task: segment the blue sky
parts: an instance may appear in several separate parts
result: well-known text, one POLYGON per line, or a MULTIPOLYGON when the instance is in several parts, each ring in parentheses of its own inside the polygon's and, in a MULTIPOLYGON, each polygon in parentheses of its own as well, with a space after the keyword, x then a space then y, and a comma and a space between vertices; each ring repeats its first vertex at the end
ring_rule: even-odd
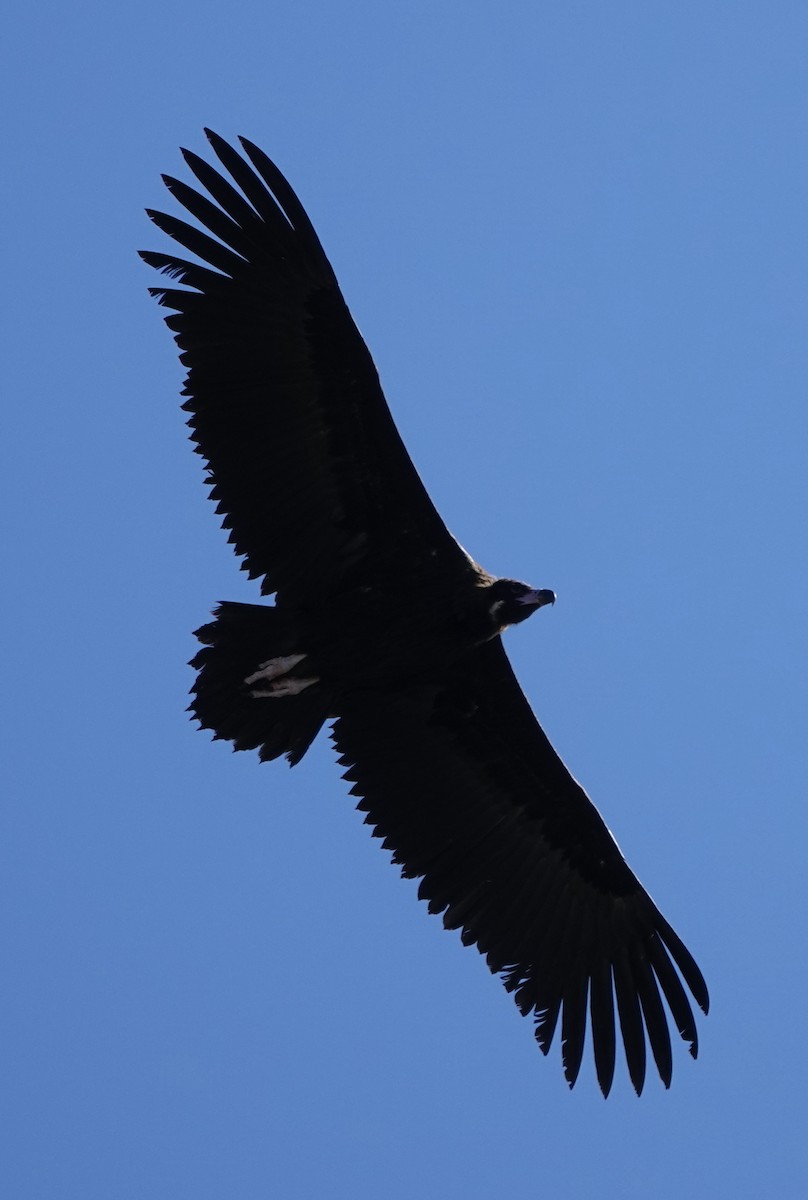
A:
POLYGON ((802 3, 358 3, 144 3, 41 5, 12 15, 4 63, 5 433, 2 442, 6 555, 2 871, 2 1193, 18 1200, 196 1200, 331 1197, 656 1197, 805 1195, 806 795, 805 547, 808 11, 802 3), (180 172, 179 144, 204 151, 203 125, 256 140, 281 164, 309 209, 377 363, 398 424, 448 525, 489 569, 556 589, 560 602, 508 637, 508 649, 545 729, 605 815, 630 862, 702 965, 714 999, 697 1064, 678 1052, 670 1093, 653 1080, 638 1101, 621 1067, 611 1099, 602 1101, 588 1056, 575 1092, 566 1090, 557 1045, 546 1062, 500 985, 418 902, 360 823, 324 738, 294 772, 212 744, 184 716, 194 629, 218 599, 255 599, 218 526, 178 412, 179 366, 134 251, 162 244, 141 210, 167 202, 158 172, 180 172))

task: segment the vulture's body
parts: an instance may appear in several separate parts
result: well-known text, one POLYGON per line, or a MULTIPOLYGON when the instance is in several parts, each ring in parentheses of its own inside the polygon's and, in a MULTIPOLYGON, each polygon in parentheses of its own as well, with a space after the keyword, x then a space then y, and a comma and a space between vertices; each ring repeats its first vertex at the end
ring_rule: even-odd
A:
POLYGON ((332 736, 359 806, 406 876, 421 878, 419 895, 500 973, 522 1012, 535 1014, 538 1045, 547 1053, 560 1017, 564 1071, 571 1085, 579 1073, 589 1012, 597 1076, 605 1094, 612 1084, 618 1025, 635 1089, 643 1088, 647 1040, 666 1086, 673 1071, 668 1014, 695 1058, 698 1037, 685 985, 706 1012, 708 992, 695 962, 631 871, 594 806, 551 748, 512 673, 500 639, 503 630, 554 599, 552 592, 488 575, 452 538, 428 497, 393 423, 372 360, 345 305, 330 265, 300 203, 277 168, 253 144, 242 142, 249 162, 212 133, 211 146, 237 186, 192 153, 184 157, 211 199, 169 177, 168 188, 208 232, 162 213, 150 213, 156 224, 206 265, 169 253, 144 253, 145 260, 183 286, 155 289, 189 370, 185 390, 193 438, 208 466, 212 493, 244 567, 275 604, 222 604, 201 630, 192 711, 205 729, 269 760, 284 754, 297 763, 327 718, 335 718, 332 736))

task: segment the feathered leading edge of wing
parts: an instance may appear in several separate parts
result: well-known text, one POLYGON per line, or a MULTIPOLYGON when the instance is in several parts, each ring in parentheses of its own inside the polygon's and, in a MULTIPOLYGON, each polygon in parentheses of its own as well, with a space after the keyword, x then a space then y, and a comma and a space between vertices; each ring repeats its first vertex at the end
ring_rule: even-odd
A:
POLYGON ((188 166, 208 196, 169 176, 163 178, 173 196, 205 231, 174 216, 148 210, 154 223, 201 262, 173 253, 141 252, 145 261, 181 285, 151 289, 172 315, 167 318, 188 371, 184 392, 193 441, 208 465, 211 496, 250 577, 263 576, 262 591, 293 602, 316 595, 323 599, 353 571, 359 584, 367 570, 378 584, 386 571, 441 570, 469 574, 470 563, 446 530, 421 483, 390 416, 372 359, 347 309, 331 267, 303 207, 277 167, 255 145, 241 139, 249 162, 218 136, 206 130, 212 148, 233 182, 193 153, 182 151, 188 166))
POLYGON ((616 1028, 621 1034, 631 1081, 639 1095, 645 1082, 646 1040, 666 1088, 672 1077, 671 1043, 663 996, 676 1029, 697 1057, 697 1029, 683 981, 705 1013, 709 1002, 705 982, 694 960, 630 870, 598 812, 555 753, 528 706, 498 638, 480 647, 450 678, 385 694, 369 693, 347 696, 332 734, 360 809, 406 877, 421 877, 419 895, 450 929, 460 929, 463 944, 476 944, 493 972, 499 972, 523 1015, 534 1012, 538 1045, 547 1054, 560 1018, 564 1072, 570 1087, 575 1083, 582 1059, 588 1010, 597 1078, 605 1096, 611 1089, 615 1064, 616 1028))

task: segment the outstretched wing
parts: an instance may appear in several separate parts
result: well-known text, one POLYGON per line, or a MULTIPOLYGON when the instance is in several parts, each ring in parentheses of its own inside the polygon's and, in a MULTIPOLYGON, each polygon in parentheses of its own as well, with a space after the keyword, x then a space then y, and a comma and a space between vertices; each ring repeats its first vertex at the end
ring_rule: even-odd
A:
POLYGON ((372 359, 349 313, 331 267, 305 211, 284 176, 259 148, 241 139, 250 163, 214 133, 206 131, 214 151, 237 186, 193 153, 183 151, 186 162, 211 199, 176 179, 163 177, 171 193, 207 232, 175 217, 149 210, 153 222, 206 266, 171 253, 142 252, 143 259, 183 286, 151 289, 162 305, 175 311, 167 318, 188 371, 184 392, 193 441, 208 465, 212 496, 249 577, 261 576, 264 594, 279 591, 290 600, 327 596, 352 573, 357 584, 370 573, 377 584, 403 572, 417 578, 421 571, 472 574, 475 567, 447 531, 420 480, 390 416, 372 359))
POLYGON ((535 1013, 537 1042, 547 1054, 560 1016, 564 1072, 571 1087, 579 1074, 588 1011, 597 1076, 604 1095, 609 1093, 614 1073, 617 1018, 632 1082, 638 1094, 644 1085, 647 1041, 665 1086, 672 1080, 672 1050, 663 996, 676 1029, 697 1057, 697 1029, 682 979, 706 1013, 709 993, 696 963, 629 868, 597 810, 558 757, 534 717, 509 664, 499 637, 481 646, 448 679, 381 694, 346 696, 332 734, 360 807, 406 877, 422 877, 419 894, 450 928, 461 930, 464 944, 476 944, 493 972, 500 972, 522 1013, 535 1013))

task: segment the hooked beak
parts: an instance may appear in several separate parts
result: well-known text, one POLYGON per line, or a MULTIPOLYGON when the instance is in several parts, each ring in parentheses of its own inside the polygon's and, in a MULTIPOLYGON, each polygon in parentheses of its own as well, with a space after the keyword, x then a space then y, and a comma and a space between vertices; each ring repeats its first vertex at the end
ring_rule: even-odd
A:
POLYGON ((539 589, 537 590, 532 590, 517 598, 518 603, 524 605, 529 606, 533 609, 537 609, 544 606, 554 604, 556 600, 556 595, 551 589, 539 589))

